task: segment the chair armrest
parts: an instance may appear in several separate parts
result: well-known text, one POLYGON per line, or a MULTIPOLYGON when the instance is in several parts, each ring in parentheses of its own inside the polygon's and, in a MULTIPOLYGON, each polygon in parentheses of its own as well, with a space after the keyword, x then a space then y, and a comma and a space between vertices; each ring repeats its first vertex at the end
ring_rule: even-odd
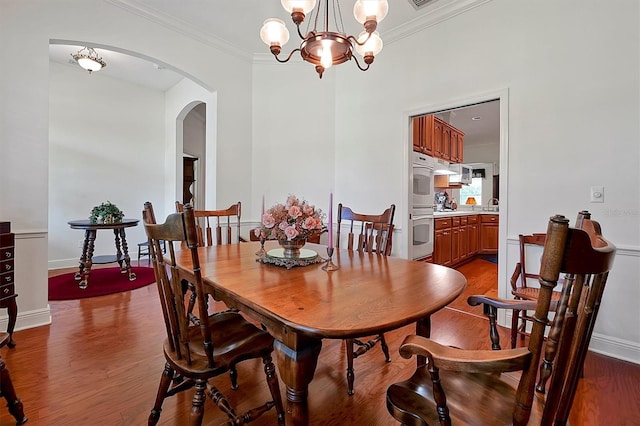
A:
POLYGON ((518 262, 512 275, 510 281, 512 291, 516 291, 518 287, 517 283, 521 273, 521 266, 520 262, 518 262))
POLYGON ((476 373, 480 372, 489 373, 496 373, 523 370, 530 363, 531 355, 527 347, 503 350, 465 350, 442 345, 424 337, 415 335, 411 335, 406 337, 400 348, 401 357, 408 359, 414 355, 424 356, 438 369, 476 373))
MULTIPOLYGON (((480 304, 484 304, 499 309, 519 310, 524 311, 528 310, 535 311, 537 303, 537 300, 530 300, 506 299, 494 298, 482 295, 473 295, 468 297, 467 302, 471 306, 476 306, 480 304)), ((550 311, 556 311, 557 301, 552 301, 550 305, 550 311)))

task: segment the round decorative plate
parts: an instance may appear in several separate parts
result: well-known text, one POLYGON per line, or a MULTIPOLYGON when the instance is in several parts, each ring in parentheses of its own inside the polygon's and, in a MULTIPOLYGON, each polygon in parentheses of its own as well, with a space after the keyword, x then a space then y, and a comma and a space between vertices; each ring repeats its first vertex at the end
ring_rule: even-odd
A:
MULTIPOLYGON (((293 259, 308 260, 306 261, 315 259, 319 254, 313 250, 302 248, 300 250, 300 255, 293 259)), ((272 249, 267 252, 267 256, 280 259, 285 259, 284 252, 284 248, 275 248, 277 249, 272 249)))

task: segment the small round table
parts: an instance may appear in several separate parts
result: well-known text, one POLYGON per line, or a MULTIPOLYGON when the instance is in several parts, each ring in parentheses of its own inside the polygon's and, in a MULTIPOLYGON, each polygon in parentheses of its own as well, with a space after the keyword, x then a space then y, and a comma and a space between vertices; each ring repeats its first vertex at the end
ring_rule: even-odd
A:
POLYGON ((124 218, 121 222, 113 223, 92 223, 89 219, 69 221, 68 223, 72 229, 80 229, 85 230, 85 236, 83 244, 82 253, 79 262, 79 271, 75 273, 75 278, 79 283, 79 288, 83 289, 87 289, 91 268, 93 264, 104 264, 118 262, 121 273, 127 273, 130 281, 136 280, 136 275, 131 271, 130 258, 128 252, 128 246, 126 241, 125 228, 136 226, 140 220, 136 219, 130 219, 124 218), (110 229, 114 231, 115 239, 116 255, 93 256, 95 239, 98 230, 103 230, 110 229))

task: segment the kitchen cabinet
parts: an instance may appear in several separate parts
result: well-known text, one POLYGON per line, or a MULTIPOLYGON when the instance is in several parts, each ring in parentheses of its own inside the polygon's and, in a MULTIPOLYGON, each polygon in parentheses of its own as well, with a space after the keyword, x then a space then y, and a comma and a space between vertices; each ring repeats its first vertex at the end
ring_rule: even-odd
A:
POLYGON ((424 116, 412 117, 412 130, 413 150, 433 157, 433 136, 432 138, 434 117, 433 115, 422 115, 424 116))
POLYGON ((478 253, 478 244, 479 232, 478 215, 472 215, 467 218, 468 223, 467 227, 468 255, 470 257, 472 257, 478 253))
POLYGON ((451 261, 453 265, 454 265, 460 262, 461 254, 461 248, 460 223, 460 217, 452 217, 451 238, 451 261))
POLYGON ((413 150, 419 152, 454 163, 461 163, 463 159, 464 135, 465 133, 433 115, 423 115, 421 116, 413 117, 411 121, 413 150))
POLYGON ((433 262, 441 265, 454 267, 471 259, 478 253, 479 233, 479 215, 461 215, 442 218, 436 218, 435 221, 433 262))
POLYGON ((451 228, 452 218, 436 218, 434 226, 435 229, 434 234, 434 250, 433 259, 435 264, 447 266, 452 266, 452 261, 451 257, 452 249, 452 241, 451 228))
MULTIPOLYGON (((487 249, 486 254, 493 254, 497 253, 497 215, 460 215, 461 216, 452 216, 435 219, 433 246, 433 263, 440 265, 455 267, 471 259, 476 255, 480 253, 478 249, 479 245, 481 220, 480 217, 485 216, 490 216, 492 219, 484 223, 488 226, 496 230, 496 235, 495 250, 491 249, 487 249), (492 220, 494 216, 496 216, 496 220, 492 220)), ((491 230, 486 231, 491 235, 491 230)))
POLYGON ((453 163, 462 163, 463 161, 464 135, 464 133, 455 128, 451 127, 450 138, 450 161, 453 163))
POLYGON ((484 215, 480 215, 479 254, 497 254, 498 248, 499 214, 490 214, 484 215))

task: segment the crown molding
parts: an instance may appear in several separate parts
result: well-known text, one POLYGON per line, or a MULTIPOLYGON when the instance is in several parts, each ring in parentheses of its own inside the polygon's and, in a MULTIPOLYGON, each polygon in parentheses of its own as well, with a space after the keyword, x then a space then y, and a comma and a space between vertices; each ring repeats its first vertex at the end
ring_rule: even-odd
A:
MULTIPOLYGON (((266 62, 269 57, 272 61, 272 55, 244 51, 239 47, 230 42, 215 35, 195 29, 186 22, 153 8, 141 4, 135 0, 103 0, 106 2, 171 30, 245 60, 256 62, 266 62)), ((492 0, 439 0, 424 7, 427 12, 397 27, 384 31, 383 38, 385 43, 393 43, 439 23, 443 22, 491 1, 492 0)))
POLYGON ((385 43, 392 43, 412 35, 422 30, 430 27, 473 9, 491 1, 492 0, 442 0, 425 6, 425 10, 430 9, 428 12, 399 26, 384 32, 383 37, 385 43))
POLYGON ((134 0, 103 0, 130 13, 137 15, 157 24, 198 41, 223 51, 232 55, 248 61, 252 61, 252 54, 242 51, 242 49, 226 40, 209 33, 205 33, 194 28, 186 22, 147 6, 143 6, 134 0))

